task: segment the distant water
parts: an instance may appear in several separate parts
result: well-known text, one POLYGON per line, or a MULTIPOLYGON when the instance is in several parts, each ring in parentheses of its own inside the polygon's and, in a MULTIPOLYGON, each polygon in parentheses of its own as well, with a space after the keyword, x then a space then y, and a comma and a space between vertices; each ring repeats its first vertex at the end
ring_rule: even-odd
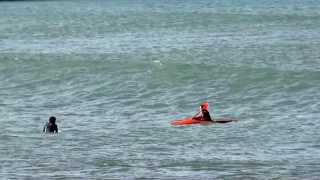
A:
POLYGON ((238 179, 320 179, 320 0, 232 0, 228 1, 216 0, 183 1, 179 0, 101 0, 81 1, 0 1, 0 179, 238 179), (203 101, 211 102, 213 117, 233 117, 240 120, 236 123, 209 126, 171 127, 170 121, 194 115, 203 101), (43 126, 51 115, 56 116, 60 131, 58 135, 45 135, 41 133, 43 126))

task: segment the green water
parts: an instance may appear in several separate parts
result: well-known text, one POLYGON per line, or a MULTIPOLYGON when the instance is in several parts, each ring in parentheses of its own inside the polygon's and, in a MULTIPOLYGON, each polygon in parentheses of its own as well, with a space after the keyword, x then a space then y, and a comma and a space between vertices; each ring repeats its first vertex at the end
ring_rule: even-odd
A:
POLYGON ((0 1, 0 121, 2 129, 0 135, 0 178, 5 179, 238 179, 317 179, 320 175, 319 155, 320 79, 320 3, 316 1, 217 1, 202 0, 198 1, 101 1, 0 1), (240 120, 235 123, 208 126, 172 127, 170 121, 191 116, 196 113, 200 103, 210 101, 212 117, 232 117, 240 120), (54 136, 41 134, 43 126, 51 115, 56 115, 60 133, 54 136))

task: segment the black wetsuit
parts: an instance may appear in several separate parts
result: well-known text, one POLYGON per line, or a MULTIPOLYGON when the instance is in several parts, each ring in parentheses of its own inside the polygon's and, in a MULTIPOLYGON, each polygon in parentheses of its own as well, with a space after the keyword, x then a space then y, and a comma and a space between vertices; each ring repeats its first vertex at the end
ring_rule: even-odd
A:
POLYGON ((205 121, 212 121, 210 114, 207 110, 203 109, 202 110, 202 119, 205 121))
POLYGON ((43 131, 43 132, 50 133, 58 133, 58 128, 56 124, 52 123, 47 123, 44 128, 43 131))

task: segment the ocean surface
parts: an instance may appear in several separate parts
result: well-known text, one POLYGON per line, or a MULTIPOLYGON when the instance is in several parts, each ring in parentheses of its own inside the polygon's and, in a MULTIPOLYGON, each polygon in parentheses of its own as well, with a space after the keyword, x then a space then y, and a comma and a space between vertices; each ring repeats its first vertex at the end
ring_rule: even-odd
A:
POLYGON ((0 1, 0 179, 204 179, 320 179, 320 1, 314 0, 121 0, 39 1, 0 1), (238 122, 205 126, 172 127, 170 121, 192 116, 197 112, 200 104, 207 100, 211 106, 211 116, 237 118, 238 122), (56 116, 59 129, 58 135, 42 134, 42 128, 50 116, 56 116))

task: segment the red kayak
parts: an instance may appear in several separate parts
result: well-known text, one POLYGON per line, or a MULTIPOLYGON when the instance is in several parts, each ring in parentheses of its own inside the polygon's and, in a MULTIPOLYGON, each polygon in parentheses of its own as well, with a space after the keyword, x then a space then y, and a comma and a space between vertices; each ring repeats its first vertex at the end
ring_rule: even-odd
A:
POLYGON ((236 121, 238 120, 230 119, 223 118, 217 119, 212 120, 214 121, 206 121, 197 119, 189 118, 185 118, 187 119, 176 120, 171 122, 171 125, 177 126, 186 125, 195 125, 193 124, 207 125, 215 123, 227 123, 235 121, 236 121))

